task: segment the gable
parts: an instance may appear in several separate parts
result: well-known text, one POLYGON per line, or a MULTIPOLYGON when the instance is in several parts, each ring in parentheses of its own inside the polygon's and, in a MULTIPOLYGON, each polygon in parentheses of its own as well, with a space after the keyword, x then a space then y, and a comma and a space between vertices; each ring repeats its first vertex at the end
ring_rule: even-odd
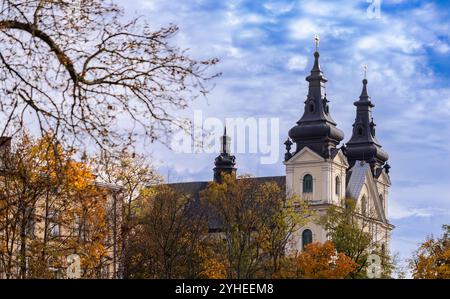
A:
POLYGON ((347 196, 355 200, 361 200, 363 193, 368 193, 368 198, 370 206, 374 207, 376 214, 376 218, 386 223, 387 222, 383 207, 381 203, 379 198, 379 194, 376 182, 371 172, 370 165, 367 163, 361 163, 360 161, 356 161, 355 165, 351 170, 350 178, 347 184, 347 196))
POLYGON ((302 150, 297 153, 290 159, 286 162, 285 163, 286 165, 291 164, 299 163, 316 162, 323 162, 325 158, 323 158, 308 147, 304 147, 302 150))
POLYGON ((337 164, 345 167, 348 168, 349 164, 348 165, 347 159, 343 153, 341 149, 339 149, 337 153, 334 157, 332 161, 337 164))
POLYGON ((378 178, 378 181, 383 184, 390 186, 391 185, 391 181, 389 176, 384 169, 383 170, 378 178))

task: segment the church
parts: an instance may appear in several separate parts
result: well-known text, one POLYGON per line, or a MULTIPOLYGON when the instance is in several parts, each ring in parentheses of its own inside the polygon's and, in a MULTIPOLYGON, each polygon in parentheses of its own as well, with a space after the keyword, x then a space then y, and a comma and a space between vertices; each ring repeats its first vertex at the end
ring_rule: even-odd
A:
MULTIPOLYGON (((285 143, 286 151, 284 160, 285 176, 252 178, 260 183, 273 181, 286 190, 287 196, 297 195, 308 203, 310 209, 321 215, 331 206, 344 206, 344 199, 352 199, 356 204, 356 211, 364 224, 364 228, 384 253, 389 251, 390 234, 394 226, 388 222, 388 197, 390 184, 388 154, 383 149, 376 136, 376 127, 372 114, 373 104, 367 89, 368 81, 365 77, 362 83, 362 91, 358 100, 354 102, 356 116, 353 125, 352 135, 345 144, 340 145, 344 138, 344 134, 337 126, 331 115, 325 87, 327 80, 322 71, 319 62, 320 55, 316 48, 314 55, 314 64, 309 75, 305 78, 309 85, 302 116, 288 132, 288 137, 285 143)), ((217 183, 223 173, 236 173, 236 158, 230 152, 230 140, 225 131, 222 137, 221 152, 214 162, 213 178, 217 183)), ((294 250, 301 251, 305 245, 314 242, 325 242, 328 238, 326 230, 315 222, 310 222, 299 230, 293 238, 294 250)), ((173 188, 198 199, 199 192, 207 187, 208 182, 170 183, 173 188)), ((220 232, 220 224, 212 218, 209 222, 209 232, 220 232)))

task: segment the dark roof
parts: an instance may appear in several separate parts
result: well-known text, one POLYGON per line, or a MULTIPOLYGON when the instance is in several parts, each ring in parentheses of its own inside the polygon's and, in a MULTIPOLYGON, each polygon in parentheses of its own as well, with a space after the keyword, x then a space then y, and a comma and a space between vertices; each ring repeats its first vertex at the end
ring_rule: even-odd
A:
POLYGON ((372 113, 372 108, 374 107, 368 94, 367 87, 368 81, 364 78, 362 92, 358 101, 354 102, 356 109, 356 117, 353 126, 353 132, 351 138, 346 144, 346 155, 350 166, 353 166, 357 160, 364 161, 371 163, 375 163, 381 166, 388 160, 389 156, 386 151, 383 150, 382 147, 375 136, 375 129, 376 125, 373 120, 372 113))
MULTIPOLYGON (((192 182, 170 183, 166 185, 181 193, 188 195, 192 198, 198 198, 201 191, 207 188, 209 181, 200 181, 196 182, 192 182)), ((270 177, 255 177, 250 179, 255 181, 261 184, 267 182, 276 182, 281 188, 285 188, 286 184, 286 176, 272 176, 270 177)))
POLYGON ((319 65, 319 58, 320 54, 316 51, 314 55, 315 58, 313 67, 310 74, 306 79, 309 83, 307 99, 304 102, 304 112, 300 120, 289 131, 288 135, 296 145, 296 149, 294 154, 300 151, 306 146, 324 158, 329 158, 331 154, 330 150, 336 147, 344 137, 344 133, 336 127, 336 123, 332 118, 329 109, 329 101, 325 92, 325 85, 327 81, 319 65))
MULTIPOLYGON (((210 182, 206 181, 200 181, 198 182, 194 182, 172 183, 166 185, 170 187, 176 191, 189 196, 191 199, 190 207, 191 207, 193 211, 201 212, 204 211, 208 218, 208 227, 211 232, 220 231, 221 225, 220 219, 219 219, 209 211, 208 207, 204 205, 200 202, 200 191, 205 190, 210 182)), ((286 180, 285 176, 272 176, 270 177, 261 177, 249 178, 255 181, 259 184, 262 184, 268 182, 276 182, 283 191, 286 185, 286 180)))

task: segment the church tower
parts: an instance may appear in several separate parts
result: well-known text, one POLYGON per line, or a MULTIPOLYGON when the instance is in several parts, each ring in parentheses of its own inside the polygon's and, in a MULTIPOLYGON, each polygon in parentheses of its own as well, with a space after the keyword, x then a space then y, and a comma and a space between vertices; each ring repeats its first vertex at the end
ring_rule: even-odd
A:
POLYGON ((374 106, 368 93, 368 80, 364 77, 362 91, 358 101, 353 102, 356 107, 356 115, 353 127, 352 136, 343 149, 349 163, 349 168, 347 175, 349 178, 347 189, 347 197, 355 200, 357 210, 363 216, 377 221, 371 221, 368 230, 372 235, 376 242, 380 247, 382 251, 388 251, 390 240, 390 232, 394 227, 388 223, 388 195, 391 184, 389 175, 390 167, 387 162, 389 155, 383 149, 376 137, 376 125, 372 116, 372 109, 374 106))
POLYGON ((361 94, 358 101, 354 102, 354 106, 356 106, 356 117, 353 126, 353 130, 351 138, 346 144, 344 151, 347 157, 350 167, 354 165, 357 160, 369 163, 374 174, 377 175, 381 172, 382 167, 386 168, 387 172, 389 172, 389 165, 384 163, 388 160, 388 154, 383 149, 376 137, 376 125, 374 122, 372 115, 372 109, 374 105, 369 97, 367 87, 368 81, 366 78, 362 81, 363 85, 361 94))
POLYGON ((226 126, 224 129, 224 134, 221 138, 221 150, 219 155, 215 159, 215 168, 213 169, 214 173, 214 182, 220 182, 223 174, 236 174, 235 161, 235 156, 231 155, 231 151, 230 147, 231 143, 231 138, 227 135, 226 130, 226 126))
POLYGON ((304 106, 304 111, 303 115, 296 125, 289 132, 289 137, 293 140, 296 145, 295 153, 300 151, 306 146, 325 159, 330 157, 338 144, 343 140, 344 136, 343 132, 336 127, 336 123, 331 116, 325 86, 327 80, 320 68, 319 59, 320 55, 317 50, 314 54, 314 64, 310 74, 305 80, 309 82, 308 93, 304 106))
MULTIPOLYGON (((286 177, 286 191, 288 196, 296 195, 307 202, 311 209, 319 214, 324 213, 329 205, 340 205, 345 196, 346 173, 349 166, 343 152, 338 146, 344 137, 343 132, 337 128, 336 123, 332 118, 325 86, 327 81, 320 67, 319 60, 320 55, 317 49, 318 38, 316 36, 316 50, 314 54, 314 63, 309 76, 305 77, 308 84, 308 91, 304 107, 303 115, 293 128, 289 132, 289 138, 285 143, 287 151, 285 155, 286 177), (291 154, 291 147, 295 142, 295 150, 291 154)), ((310 222, 298 232, 294 239, 295 246, 294 250, 302 250, 309 242, 324 242, 328 239, 326 231, 316 223, 310 222)))

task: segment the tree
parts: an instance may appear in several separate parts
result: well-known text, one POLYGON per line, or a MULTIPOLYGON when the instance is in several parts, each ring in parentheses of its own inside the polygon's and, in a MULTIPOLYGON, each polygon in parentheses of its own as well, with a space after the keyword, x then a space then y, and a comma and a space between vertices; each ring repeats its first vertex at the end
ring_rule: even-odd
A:
POLYGON ((0 196, 0 231, 2 247, 0 258, 6 278, 14 278, 14 272, 20 272, 19 277, 26 278, 27 270, 28 246, 29 240, 34 234, 34 224, 36 220, 36 206, 39 199, 51 192, 51 186, 59 187, 61 180, 57 170, 61 166, 60 162, 50 158, 55 156, 53 152, 57 151, 57 146, 51 136, 47 136, 36 142, 26 133, 23 133, 15 148, 15 152, 11 153, 8 144, 3 149, 2 158, 2 166, 0 196))
POLYGON ((278 275, 279 278, 300 278, 323 279, 339 279, 346 278, 359 266, 352 259, 341 252, 337 252, 334 245, 331 241, 327 241, 323 244, 317 243, 312 243, 307 245, 304 250, 298 256, 291 258, 291 260, 278 275))
POLYGON ((149 163, 147 158, 142 155, 132 152, 129 147, 124 147, 117 156, 105 152, 101 152, 95 157, 91 161, 97 175, 96 180, 121 187, 121 201, 116 203, 121 212, 114 220, 113 227, 120 227, 120 235, 116 240, 121 243, 117 249, 117 253, 120 259, 119 265, 123 268, 119 270, 119 277, 123 275, 128 276, 127 269, 123 269, 124 260, 126 253, 128 241, 127 239, 136 222, 134 219, 136 215, 135 206, 133 203, 149 186, 154 186, 163 182, 162 177, 156 173, 153 166, 149 163))
POLYGON ((450 225, 443 225, 443 234, 441 238, 428 237, 426 241, 422 243, 410 261, 410 267, 412 271, 413 278, 418 279, 450 279, 450 225))
POLYGON ((65 268, 65 259, 69 254, 76 253, 81 255, 83 277, 99 277, 98 270, 107 254, 106 241, 108 234, 106 223, 106 194, 95 185, 94 178, 88 165, 72 160, 73 151, 64 150, 60 143, 51 135, 45 135, 42 139, 34 140, 28 135, 24 133, 14 147, 13 151, 6 150, 2 162, 6 165, 1 174, 0 203, 0 248, 6 249, 0 251, 1 272, 8 278, 14 278, 18 268, 21 278, 51 278, 61 274, 65 268))
POLYGON ((369 228, 371 221, 367 215, 372 215, 370 211, 366 211, 366 216, 359 214, 356 210, 356 204, 354 200, 348 199, 344 201, 343 206, 333 206, 329 208, 324 216, 319 219, 319 223, 325 228, 337 251, 341 252, 353 260, 358 266, 351 274, 352 278, 366 278, 366 271, 368 264, 368 256, 373 253, 380 256, 382 269, 382 277, 390 277, 394 264, 388 253, 381 250, 379 245, 369 232, 369 228))
POLYGON ((59 139, 82 142, 88 137, 102 147, 117 145, 132 139, 141 131, 153 141, 172 131, 171 126, 183 127, 185 121, 176 116, 175 110, 186 108, 190 101, 209 91, 208 80, 217 75, 208 73, 209 66, 216 64, 218 59, 198 61, 188 56, 186 52, 171 44, 170 40, 178 31, 178 27, 174 25, 154 30, 141 18, 126 20, 122 18, 123 10, 109 1, 97 0, 30 0, 26 1, 12 0, 0 0, 0 97, 2 101, 0 111, 4 116, 2 137, 6 131, 12 134, 22 128, 24 124, 31 119, 37 122, 42 133, 51 130, 59 139), (130 124, 124 131, 119 129, 118 122, 130 124))
POLYGON ((220 183, 211 183, 207 189, 201 194, 203 204, 217 220, 220 226, 219 232, 209 238, 216 243, 213 258, 214 263, 221 262, 220 269, 226 268, 226 278, 241 278, 270 277, 277 272, 286 249, 293 233, 305 224, 310 214, 305 204, 295 198, 286 198, 285 191, 273 182, 261 183, 257 180, 246 177, 237 179, 232 175, 224 175, 220 183))
POLYGON ((128 274, 127 278, 197 278, 202 270, 200 254, 204 249, 203 242, 208 231, 206 217, 192 205, 194 204, 188 197, 173 190, 169 187, 163 185, 147 190, 135 203, 139 205, 140 211, 136 219, 137 223, 130 232, 129 243, 125 261, 128 274))

